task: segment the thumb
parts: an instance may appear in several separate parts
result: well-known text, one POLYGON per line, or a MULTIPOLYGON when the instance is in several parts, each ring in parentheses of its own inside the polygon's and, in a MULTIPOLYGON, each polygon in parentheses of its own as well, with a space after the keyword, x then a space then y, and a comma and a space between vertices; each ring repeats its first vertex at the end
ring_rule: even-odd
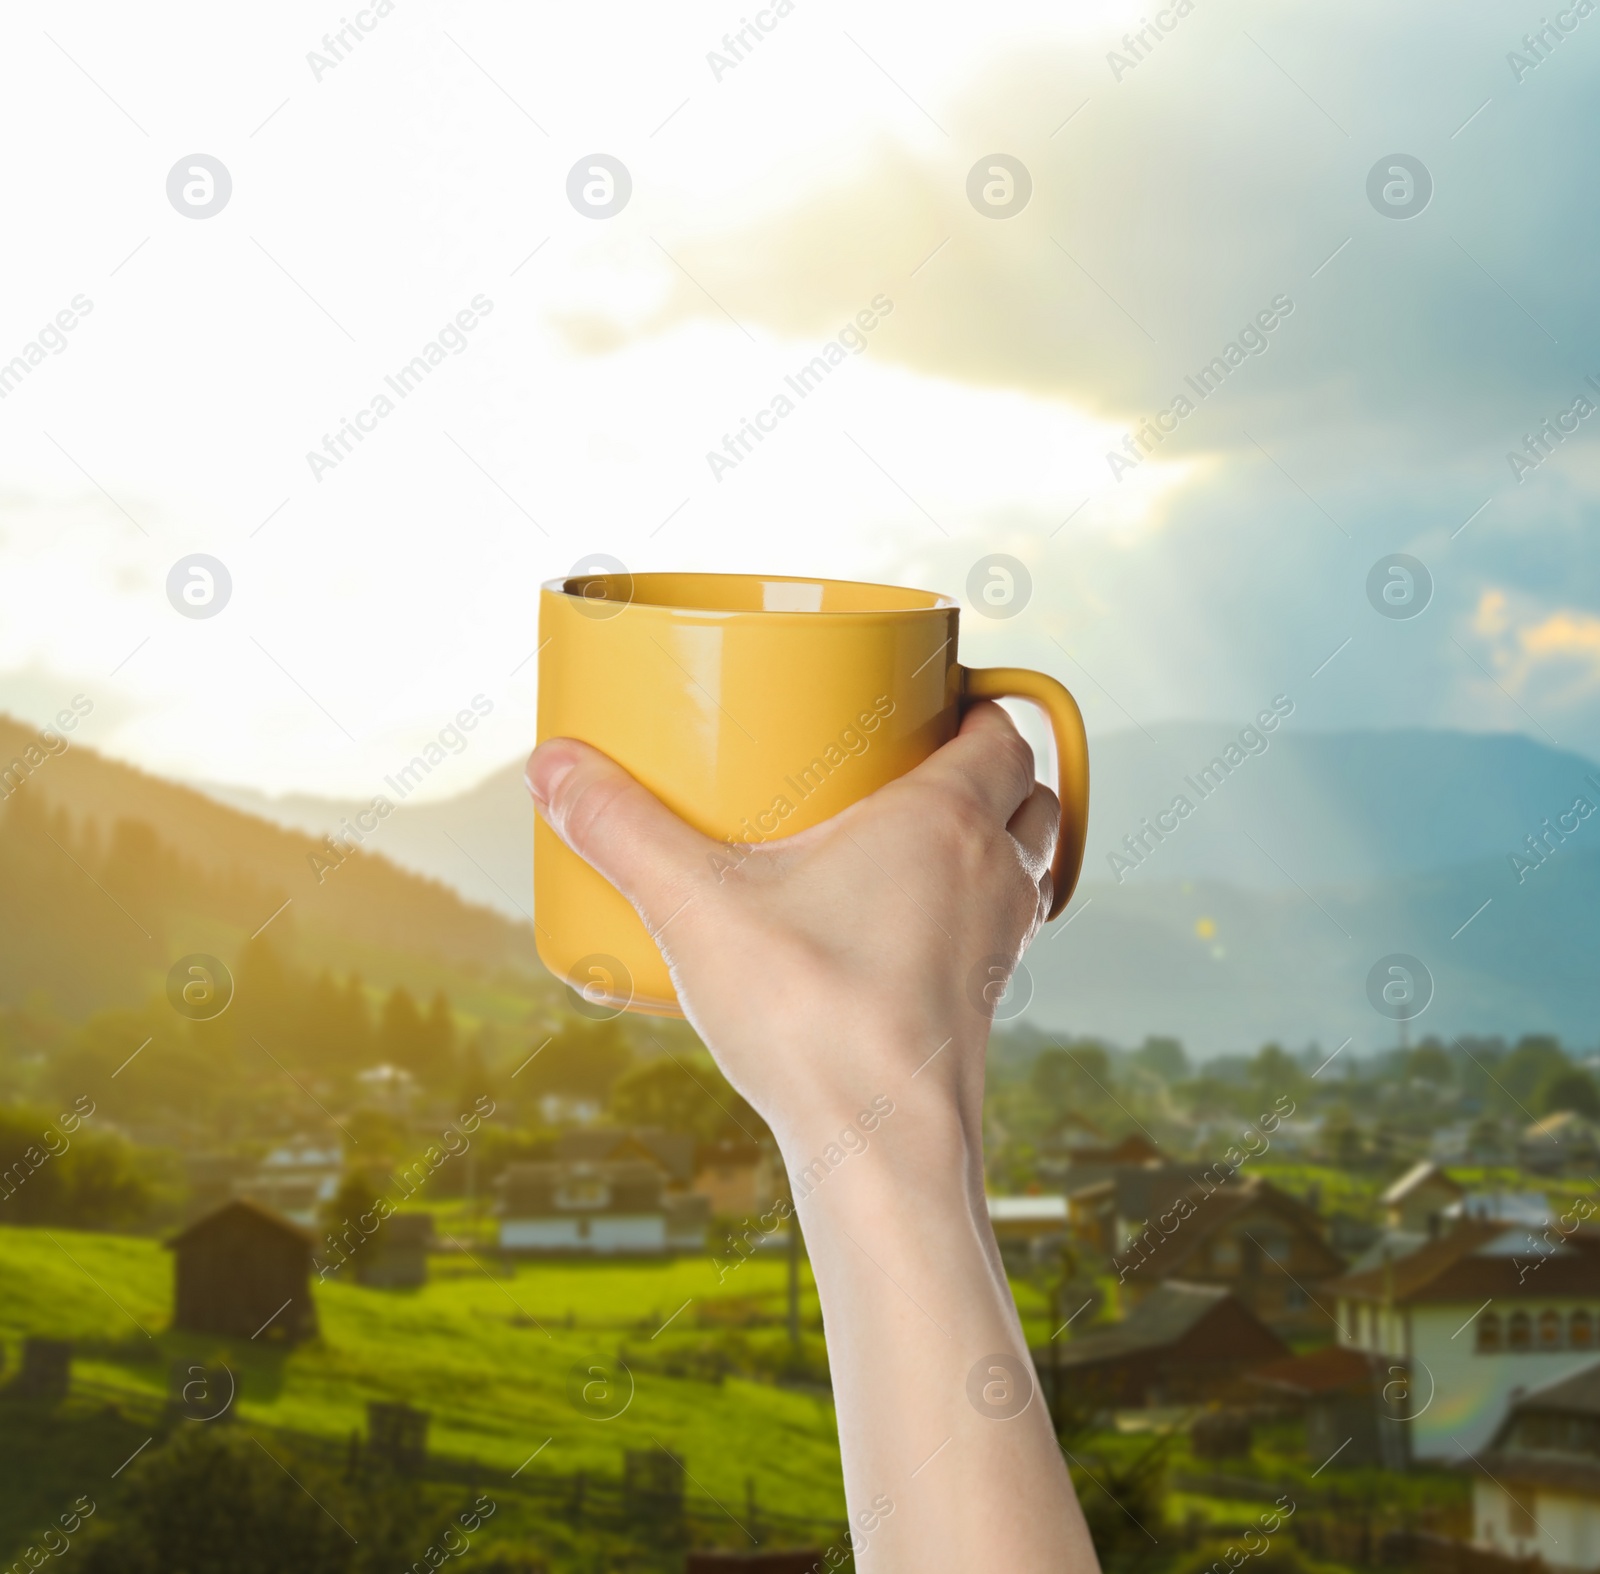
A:
POLYGON ((555 738, 540 744, 529 758, 523 775, 539 811, 556 834, 630 901, 654 936, 707 882, 719 844, 688 825, 626 771, 600 751, 572 738, 555 738))

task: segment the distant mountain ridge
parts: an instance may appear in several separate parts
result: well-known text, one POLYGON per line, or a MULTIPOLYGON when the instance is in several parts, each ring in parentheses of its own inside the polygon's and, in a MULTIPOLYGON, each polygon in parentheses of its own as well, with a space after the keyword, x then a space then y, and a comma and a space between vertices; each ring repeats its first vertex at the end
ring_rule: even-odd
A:
MULTIPOLYGON (((1518 851, 1544 818, 1568 807, 1596 762, 1516 734, 1415 730, 1301 733, 1291 717, 1203 800, 1189 784, 1239 733, 1236 723, 1174 722, 1097 737, 1091 744, 1091 824, 1084 879, 1112 878, 1109 855, 1126 852, 1123 840, 1183 792, 1196 810, 1123 882, 1217 880, 1249 888, 1357 883, 1396 874, 1437 870, 1518 851)), ((472 789, 449 799, 399 806, 375 842, 391 859, 524 919, 531 904, 532 811, 518 762, 497 770, 472 789)), ((331 830, 365 803, 307 796, 270 797, 247 788, 201 785, 206 794, 254 814, 313 833, 331 830)))
MULTIPOLYGON (((1068 920, 1041 935, 1028 959, 1034 994, 1029 1016, 1042 1025, 1137 1042, 1148 1032, 1171 1032, 1200 1054, 1251 1048, 1268 1039, 1370 1048, 1395 1043, 1399 1026, 1379 1016, 1366 997, 1366 976, 1377 959, 1395 951, 1420 958, 1434 977, 1434 999, 1409 1034, 1550 1031, 1583 1046, 1599 1034, 1600 814, 1582 821, 1544 866, 1518 879, 1509 860, 1585 791, 1600 808, 1600 795, 1584 783, 1595 762, 1521 735, 1426 730, 1299 732, 1292 716, 1201 798, 1186 784, 1240 734, 1236 723, 1168 723, 1093 739, 1090 836, 1083 883, 1068 920), (1194 811, 1158 840, 1146 833, 1144 860, 1116 880, 1108 858, 1182 792, 1194 811)), ((517 764, 507 766, 457 798, 397 808, 378 837, 387 856, 504 912, 526 916, 531 906, 532 812, 517 764)), ((208 791, 255 813, 314 828, 334 825, 353 805, 316 799, 273 800, 240 788, 208 791)))

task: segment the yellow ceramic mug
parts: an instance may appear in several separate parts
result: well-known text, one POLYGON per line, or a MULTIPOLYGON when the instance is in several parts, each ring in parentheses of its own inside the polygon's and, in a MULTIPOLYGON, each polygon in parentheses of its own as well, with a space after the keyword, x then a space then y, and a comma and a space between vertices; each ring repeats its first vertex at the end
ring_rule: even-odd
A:
MULTIPOLYGON (((1021 669, 967 669, 956 661, 959 605, 931 592, 843 581, 719 574, 593 574, 546 583, 541 592, 537 738, 577 737, 612 757, 689 823, 728 846, 714 861, 736 866, 742 846, 797 832, 828 818, 914 767, 957 732, 964 701, 1019 696, 1044 709, 1055 736, 1062 820, 1054 867, 1053 918, 1067 904, 1081 869, 1088 812, 1088 748, 1079 709, 1067 689, 1051 677, 1021 669)), ((535 833, 535 912, 539 955, 594 1015, 626 1010, 681 1016, 661 951, 629 903, 539 821, 535 833)))

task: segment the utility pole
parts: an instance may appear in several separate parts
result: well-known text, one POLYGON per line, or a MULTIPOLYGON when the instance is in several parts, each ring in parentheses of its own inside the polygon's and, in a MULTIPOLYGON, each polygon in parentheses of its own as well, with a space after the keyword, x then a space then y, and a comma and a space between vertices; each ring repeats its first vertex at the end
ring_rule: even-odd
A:
POLYGON ((1050 1284, 1051 1323, 1052 1329, 1049 1339, 1050 1394, 1049 1409, 1054 1434, 1059 1438, 1061 1434, 1061 1372, 1059 1335, 1065 1331, 1063 1309, 1069 1285, 1077 1278, 1077 1256, 1071 1245, 1064 1241, 1058 1246, 1057 1273, 1050 1284))
MULTIPOLYGON (((1060 1354, 1059 1341, 1053 1331, 1049 1338, 1049 1353, 1050 1385, 1049 1408, 1053 1435, 1060 1437, 1060 1354)), ((1065 1274, 1058 1274, 1053 1281, 1050 1290, 1050 1319, 1053 1330, 1060 1330, 1065 1274)))
POLYGON ((787 1181, 787 1172, 785 1168, 788 1207, 787 1226, 787 1295, 788 1329, 792 1352, 798 1360, 801 1351, 800 1306, 800 1231, 792 1184, 787 1181))

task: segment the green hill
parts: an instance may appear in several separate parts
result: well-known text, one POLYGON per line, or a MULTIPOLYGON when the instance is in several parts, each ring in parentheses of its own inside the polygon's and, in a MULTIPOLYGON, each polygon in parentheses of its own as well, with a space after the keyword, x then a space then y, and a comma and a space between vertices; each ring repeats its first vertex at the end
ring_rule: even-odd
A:
MULTIPOLYGON (((48 1518, 47 1504, 85 1492, 113 1508, 117 1489, 109 1474, 153 1431, 175 1359, 224 1363, 239 1379, 238 1422, 269 1440, 334 1458, 364 1426, 367 1400, 400 1400, 431 1412, 430 1450, 441 1478, 475 1467, 496 1493, 532 1493, 521 1512, 525 1524, 540 1524, 540 1491, 583 1471, 599 1482, 619 1476, 623 1451, 664 1445, 682 1455, 702 1503, 715 1499, 743 1518, 751 1494, 768 1510, 824 1521, 842 1521, 843 1497, 832 1403, 823 1391, 801 1392, 735 1376, 690 1378, 660 1368, 698 1363, 709 1343, 780 1344, 784 1264, 750 1259, 722 1282, 706 1257, 658 1263, 523 1265, 506 1278, 483 1257, 435 1256, 433 1282, 417 1291, 375 1291, 333 1282, 315 1287, 322 1337, 292 1351, 170 1333, 171 1259, 154 1240, 56 1230, 0 1228, 0 1334, 13 1370, 22 1337, 41 1335, 75 1341, 74 1392, 54 1423, 0 1424, 0 1562, 9 1561, 48 1518), (571 1401, 574 1371, 602 1361, 613 1369, 623 1346, 635 1386, 633 1400, 614 1420, 592 1419, 571 1401), (733 1336, 714 1331, 743 1321, 755 1324, 733 1336)), ((817 1307, 807 1282, 803 1317, 814 1327, 817 1307)), ((0 1399, 0 1408, 20 1411, 22 1401, 0 1399)))
POLYGON ((191 951, 233 959, 250 936, 264 929, 302 967, 360 974, 371 985, 403 984, 420 994, 444 987, 467 1014, 499 1019, 525 1016, 530 1003, 555 1000, 554 984, 537 959, 532 925, 467 903, 445 885, 402 870, 382 856, 383 822, 334 867, 323 844, 76 745, 18 773, 15 764, 37 740, 31 731, 0 715, 0 764, 11 761, 0 796, 0 1006, 14 1006, 42 992, 63 1014, 76 1019, 107 1005, 133 1005, 162 990, 171 963, 191 951))

